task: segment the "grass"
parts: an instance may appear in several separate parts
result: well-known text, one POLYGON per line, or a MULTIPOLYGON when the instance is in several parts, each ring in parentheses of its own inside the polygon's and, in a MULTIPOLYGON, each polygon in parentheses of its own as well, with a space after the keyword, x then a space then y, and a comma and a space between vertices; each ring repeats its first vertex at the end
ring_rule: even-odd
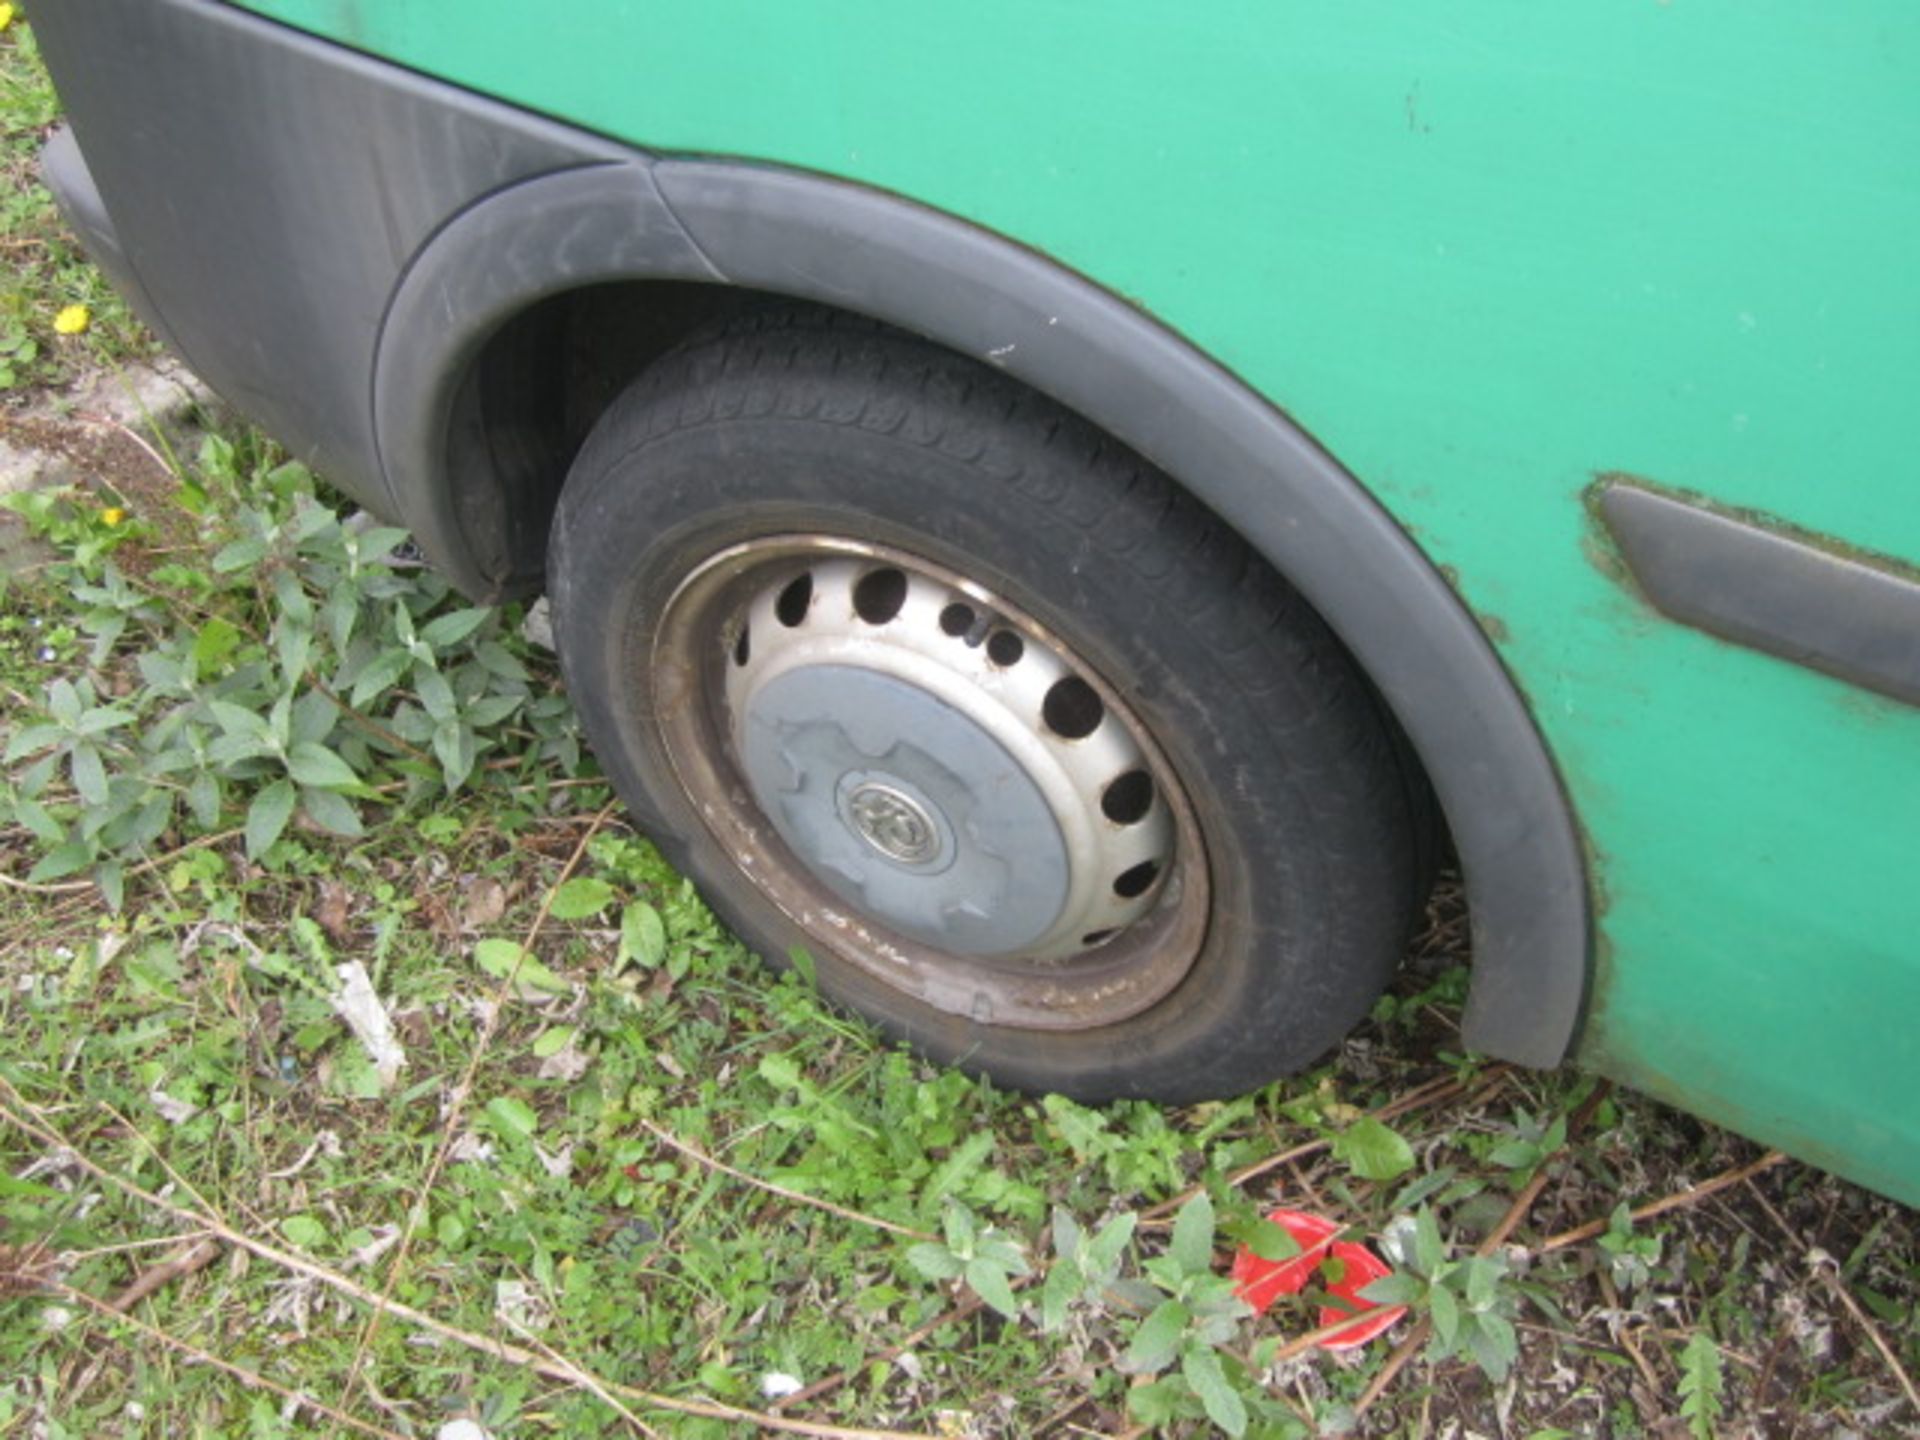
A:
MULTIPOLYGON (((351 693, 353 654, 299 614, 325 606, 333 559, 287 540, 295 531, 342 544, 326 487, 232 424, 177 462, 27 503, 51 559, 0 593, 7 813, 47 816, 0 833, 0 1436, 337 1434, 738 1436, 783 1424, 963 1436, 1186 1434, 1816 1435, 1917 1433, 1907 1376, 1920 1366, 1920 1247, 1909 1211, 1578 1073, 1528 1074, 1459 1053, 1456 1020, 1468 957, 1458 886, 1444 882, 1394 993, 1326 1065, 1239 1101, 1173 1110, 1020 1097, 914 1059, 745 953, 620 811, 575 744, 551 662, 519 641, 513 615, 467 618, 432 580, 373 560, 358 636, 398 646, 400 624, 459 635, 356 705, 314 708, 351 773, 281 770, 242 746, 216 765, 212 814, 186 802, 186 771, 146 772, 165 719, 142 659, 193 651, 202 679, 268 714, 271 694, 351 693), (1321 1320, 1316 1298, 1285 1299, 1259 1320, 1236 1313, 1224 1271, 1237 1244, 1284 1250, 1258 1217, 1272 1203, 1320 1211, 1393 1253, 1412 1314, 1384 1339, 1341 1355, 1299 1343, 1321 1320), (86 827, 70 737, 57 765, 20 741, 62 679, 130 718, 89 738, 112 779, 166 799, 164 824, 47 862, 86 827), (358 966, 378 996, 402 1065, 342 1015, 343 968, 358 966), (426 666, 458 692, 451 721, 428 715, 426 666), (268 835, 260 797, 282 782, 299 802, 268 835)), ((11 414, 60 419, 59 386, 154 352, 60 231, 31 164, 55 105, 20 21, 0 35, 6 210, 0 317, 38 348, 13 360, 11 414), (51 315, 82 302, 95 322, 81 343, 53 334, 51 315)))

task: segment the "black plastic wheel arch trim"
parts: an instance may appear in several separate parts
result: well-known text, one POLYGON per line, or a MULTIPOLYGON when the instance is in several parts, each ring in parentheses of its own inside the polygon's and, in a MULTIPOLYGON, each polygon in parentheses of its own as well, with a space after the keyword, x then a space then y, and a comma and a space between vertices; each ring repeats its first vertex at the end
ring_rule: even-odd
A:
POLYGON ((84 160, 57 144, 48 158, 92 249, 114 267, 202 380, 361 503, 385 512, 393 509, 376 456, 369 386, 381 318, 411 257, 463 209, 521 181, 622 153, 580 132, 212 0, 87 0, 37 6, 33 25, 84 160))
POLYGON ((1755 518, 1737 516, 1639 482, 1605 478, 1597 488, 1597 507, 1626 565, 1648 600, 1667 617, 1721 638, 1821 672, 1912 705, 1920 705, 1920 579, 1874 557, 1840 553, 1829 544, 1755 518))
POLYGON ((177 354, 182 349, 166 328, 164 320, 131 266, 70 126, 62 123, 49 137, 41 153, 41 176, 69 227, 80 237, 88 253, 141 318, 177 354))
POLYGON ((387 483, 424 552, 468 594, 494 598, 518 578, 492 548, 503 538, 486 515, 487 498, 464 484, 447 461, 458 388, 488 340, 525 308, 553 295, 595 284, 640 278, 725 282, 692 244, 657 193, 649 163, 619 156, 527 181, 459 214, 414 258, 386 311, 374 360, 374 428, 387 483))
POLYGON ((1326 616, 1392 706, 1429 770, 1464 864, 1476 941, 1465 1038, 1479 1050, 1538 1065, 1561 1059, 1579 1023, 1589 968, 1589 908, 1583 853, 1551 760, 1518 691, 1471 615, 1415 545, 1359 484, 1268 403, 1155 321, 1064 267, 965 222, 853 184, 748 163, 660 159, 209 0, 94 0, 42 7, 36 26, 86 160, 62 159, 98 246, 115 254, 203 378, 356 496, 410 524, 437 563, 472 594, 496 593, 503 579, 469 543, 448 443, 465 366, 512 313, 544 296, 604 280, 675 279, 752 287, 855 309, 996 364, 1084 415, 1160 464, 1247 536, 1326 616))
POLYGON ((1558 776, 1525 703, 1473 617, 1410 538, 1352 477, 1268 402, 1152 319, 1071 271, 997 235, 897 197, 807 173, 716 160, 641 159, 524 182, 473 208, 439 234, 413 265, 382 330, 378 434, 389 477, 429 552, 472 589, 487 581, 461 561, 454 477, 407 495, 409 477, 434 477, 463 364, 522 300, 616 278, 707 279, 842 307, 895 325, 996 365, 1106 429, 1176 477, 1251 541, 1324 615, 1386 698, 1428 768, 1463 864, 1474 931, 1474 958, 1464 1037, 1475 1049, 1525 1063, 1551 1066, 1567 1055, 1580 1021, 1589 971, 1590 921, 1584 857, 1558 776), (560 214, 567 234, 625 231, 620 248, 549 243, 560 214))

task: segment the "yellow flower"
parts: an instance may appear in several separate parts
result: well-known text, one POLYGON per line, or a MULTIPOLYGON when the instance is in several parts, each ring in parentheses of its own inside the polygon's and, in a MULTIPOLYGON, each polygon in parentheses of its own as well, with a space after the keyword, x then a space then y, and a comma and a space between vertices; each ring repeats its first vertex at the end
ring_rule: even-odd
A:
POLYGON ((5 31, 11 24, 15 17, 15 6, 10 3, 0 4, 0 31, 5 31))
POLYGON ((121 524, 126 518, 126 512, 121 507, 109 507, 102 511, 100 517, 103 524, 109 527, 115 527, 121 524))
POLYGON ((85 305, 75 304, 64 307, 54 319, 54 328, 60 335, 77 335, 87 331, 92 317, 90 311, 85 305))

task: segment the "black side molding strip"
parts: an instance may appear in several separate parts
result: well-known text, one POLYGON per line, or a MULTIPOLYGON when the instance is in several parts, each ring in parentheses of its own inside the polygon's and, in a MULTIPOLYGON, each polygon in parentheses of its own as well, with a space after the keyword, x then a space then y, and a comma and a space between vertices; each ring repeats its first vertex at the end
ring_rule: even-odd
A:
POLYGON ((1896 564, 1840 553, 1800 534, 1729 514, 1631 482, 1608 479, 1598 488, 1597 507, 1633 576, 1652 603, 1670 618, 1730 641, 1814 669, 1909 704, 1920 705, 1920 578, 1900 572, 1896 564))

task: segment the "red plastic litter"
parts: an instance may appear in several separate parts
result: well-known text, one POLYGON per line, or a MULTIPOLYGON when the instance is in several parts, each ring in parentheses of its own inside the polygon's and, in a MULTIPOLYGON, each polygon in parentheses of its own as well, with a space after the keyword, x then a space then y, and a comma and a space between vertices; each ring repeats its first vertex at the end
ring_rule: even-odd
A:
POLYGON ((1302 1292, 1327 1254, 1328 1244, 1342 1227, 1324 1217, 1279 1208, 1266 1218, 1286 1229, 1302 1253, 1286 1260, 1271 1261, 1260 1258, 1250 1248, 1242 1246, 1236 1255, 1231 1272, 1239 1297, 1259 1313, 1264 1313, 1278 1297, 1302 1292))
POLYGON ((1358 1313, 1371 1312, 1368 1318, 1318 1343, 1328 1350, 1352 1349, 1378 1336, 1405 1314, 1406 1306, 1378 1307, 1360 1297, 1358 1292, 1392 1272, 1368 1247, 1354 1242, 1333 1240, 1342 1227, 1325 1217, 1287 1209, 1276 1209, 1266 1217, 1286 1230, 1300 1247, 1301 1254, 1282 1261, 1263 1260, 1243 1245, 1237 1253, 1230 1273, 1240 1297, 1258 1313, 1264 1313, 1279 1296, 1301 1293, 1328 1257, 1343 1262, 1342 1278, 1325 1286, 1328 1294, 1345 1302, 1348 1308, 1325 1306, 1320 1310, 1319 1326, 1329 1326, 1358 1313))

